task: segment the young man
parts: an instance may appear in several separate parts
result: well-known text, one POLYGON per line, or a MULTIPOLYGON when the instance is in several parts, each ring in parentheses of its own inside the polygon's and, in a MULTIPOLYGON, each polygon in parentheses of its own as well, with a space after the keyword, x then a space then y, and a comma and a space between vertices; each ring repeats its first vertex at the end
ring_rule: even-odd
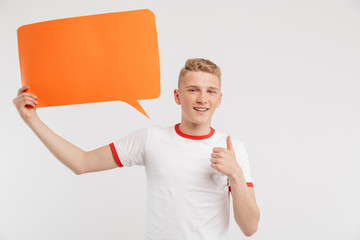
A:
POLYGON ((221 75, 220 68, 210 61, 203 59, 188 59, 179 76, 178 89, 174 90, 175 102, 181 106, 182 115, 180 123, 170 127, 148 127, 121 138, 110 144, 88 152, 81 150, 54 133, 39 119, 35 109, 27 109, 26 104, 35 107, 37 103, 36 96, 26 93, 27 87, 20 88, 17 96, 13 101, 22 118, 52 153, 55 157, 77 174, 106 170, 118 167, 138 165, 145 166, 147 178, 148 200, 146 234, 146 239, 192 239, 226 239, 229 223, 229 211, 230 191, 232 196, 235 221, 246 236, 250 236, 256 232, 260 216, 256 201, 250 174, 250 168, 246 151, 242 142, 237 140, 232 141, 229 137, 211 128, 211 119, 216 109, 220 106, 222 97, 221 88, 221 75))

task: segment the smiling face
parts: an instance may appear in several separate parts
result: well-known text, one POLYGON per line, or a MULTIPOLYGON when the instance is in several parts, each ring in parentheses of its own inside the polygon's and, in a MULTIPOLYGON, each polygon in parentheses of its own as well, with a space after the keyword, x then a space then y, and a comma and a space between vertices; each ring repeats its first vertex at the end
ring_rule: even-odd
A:
POLYGON ((217 108, 220 106, 221 102, 222 95, 220 91, 220 81, 218 77, 209 73, 198 71, 188 71, 182 79, 179 85, 179 89, 174 90, 174 95, 176 103, 181 106, 182 112, 182 123, 189 125, 203 125, 210 126, 212 116, 217 108))

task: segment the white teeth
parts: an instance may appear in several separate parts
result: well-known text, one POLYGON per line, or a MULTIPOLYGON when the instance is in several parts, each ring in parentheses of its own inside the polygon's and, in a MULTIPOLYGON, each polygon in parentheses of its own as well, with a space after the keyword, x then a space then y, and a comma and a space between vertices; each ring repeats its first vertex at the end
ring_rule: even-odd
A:
POLYGON ((194 108, 195 110, 200 111, 205 111, 209 109, 205 108, 194 108))

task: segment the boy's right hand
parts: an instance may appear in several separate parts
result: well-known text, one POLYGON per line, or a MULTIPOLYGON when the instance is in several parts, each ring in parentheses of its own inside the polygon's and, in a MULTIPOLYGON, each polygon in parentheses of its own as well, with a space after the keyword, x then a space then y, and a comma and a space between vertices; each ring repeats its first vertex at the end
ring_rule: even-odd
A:
POLYGON ((27 122, 33 118, 35 116, 37 116, 35 106, 38 102, 36 101, 37 97, 34 95, 30 93, 26 93, 26 92, 29 88, 29 86, 24 86, 18 90, 18 94, 16 98, 13 99, 13 103, 17 109, 20 115, 25 122, 27 122), (28 106, 35 107, 33 108, 28 108, 28 106))

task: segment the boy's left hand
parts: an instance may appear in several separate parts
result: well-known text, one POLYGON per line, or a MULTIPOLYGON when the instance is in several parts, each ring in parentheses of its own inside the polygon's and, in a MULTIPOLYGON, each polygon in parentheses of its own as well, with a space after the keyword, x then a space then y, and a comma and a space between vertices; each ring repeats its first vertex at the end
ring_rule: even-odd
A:
POLYGON ((240 166, 236 160, 234 151, 230 137, 229 135, 227 138, 227 148, 216 147, 213 149, 213 153, 211 155, 211 160, 210 158, 211 163, 210 166, 220 172, 229 177, 236 175, 239 171, 243 171, 242 170, 240 166))

